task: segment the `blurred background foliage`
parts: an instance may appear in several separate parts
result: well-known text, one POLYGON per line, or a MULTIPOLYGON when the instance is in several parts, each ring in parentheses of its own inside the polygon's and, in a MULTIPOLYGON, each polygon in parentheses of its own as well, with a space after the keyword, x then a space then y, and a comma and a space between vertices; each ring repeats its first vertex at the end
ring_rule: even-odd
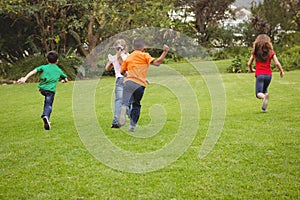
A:
MULTIPOLYGON (((167 0, 163 1, 155 0, 144 1, 134 0, 121 0, 117 1, 107 0, 100 1, 68 0, 53 0, 49 1, 41 0, 28 1, 24 0, 0 0, 1 7, 0 12, 0 80, 13 80, 24 75, 31 69, 45 63, 45 55, 48 50, 57 50, 60 55, 60 65, 66 72, 72 81, 78 73, 83 78, 90 71, 98 71, 100 76, 103 72, 103 67, 106 62, 104 58, 88 66, 83 66, 83 60, 88 59, 93 50, 102 42, 121 32, 138 28, 155 27, 161 28, 168 37, 163 38, 161 42, 166 43, 175 50, 181 47, 175 45, 177 41, 182 39, 180 35, 171 35, 169 30, 174 30, 194 39, 196 44, 206 49, 210 57, 215 60, 226 59, 232 59, 232 64, 228 68, 227 72, 247 72, 245 63, 251 52, 252 43, 258 34, 263 33, 270 35, 276 52, 285 69, 290 70, 299 69, 300 23, 300 2, 296 0, 265 0, 259 3, 253 1, 247 8, 239 7, 233 7, 235 0, 184 0, 167 0), (238 20, 237 13, 244 9, 250 12, 251 16, 237 24, 229 23, 238 20)), ((165 62, 180 61, 185 60, 183 56, 175 52, 169 54, 165 62)), ((161 49, 148 49, 153 56, 159 56, 161 49)), ((203 59, 203 55, 189 54, 189 56, 198 57, 203 59)))

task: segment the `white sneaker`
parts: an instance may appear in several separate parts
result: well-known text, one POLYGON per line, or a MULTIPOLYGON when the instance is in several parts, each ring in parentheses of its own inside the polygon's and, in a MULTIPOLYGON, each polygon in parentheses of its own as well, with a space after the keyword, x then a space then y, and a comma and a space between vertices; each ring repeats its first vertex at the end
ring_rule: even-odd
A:
POLYGON ((266 110, 268 106, 269 94, 266 94, 264 98, 263 97, 262 106, 262 111, 265 112, 266 112, 266 110))
POLYGON ((118 124, 120 127, 125 125, 126 121, 126 112, 127 110, 125 106, 122 106, 120 110, 120 112, 118 118, 118 124))
POLYGON ((45 116, 41 119, 43 119, 44 125, 45 130, 50 130, 51 127, 50 124, 49 120, 47 116, 45 116))

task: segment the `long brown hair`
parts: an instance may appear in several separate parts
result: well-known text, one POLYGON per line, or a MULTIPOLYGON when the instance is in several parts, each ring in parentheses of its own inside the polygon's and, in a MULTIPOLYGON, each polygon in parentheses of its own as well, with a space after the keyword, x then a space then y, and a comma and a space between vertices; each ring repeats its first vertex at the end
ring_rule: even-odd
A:
POLYGON ((269 57, 270 53, 273 49, 273 48, 270 37, 268 35, 264 34, 259 34, 254 42, 253 45, 252 53, 257 61, 262 62, 266 62, 269 57))

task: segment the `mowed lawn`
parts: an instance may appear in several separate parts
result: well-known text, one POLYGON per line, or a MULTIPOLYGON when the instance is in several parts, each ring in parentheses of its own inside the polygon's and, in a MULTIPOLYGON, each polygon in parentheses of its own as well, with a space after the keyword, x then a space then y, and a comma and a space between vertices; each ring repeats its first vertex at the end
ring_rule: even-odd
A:
POLYGON ((199 108, 199 117, 184 126, 188 138, 190 130, 196 129, 196 134, 191 143, 179 158, 165 167, 150 172, 134 173, 123 170, 117 170, 102 162, 87 149, 74 119, 73 97, 74 86, 85 83, 89 81, 59 83, 54 103, 50 131, 45 131, 40 117, 43 105, 43 97, 39 94, 36 83, 20 85, 0 85, 0 129, 1 137, 0 156, 1 160, 0 187, 0 199, 72 199, 76 200, 91 199, 160 199, 164 200, 209 199, 300 199, 300 71, 287 72, 282 80, 275 71, 269 90, 270 98, 268 110, 265 114, 260 111, 261 101, 255 98, 254 91, 255 78, 253 74, 228 74, 223 72, 229 61, 216 62, 221 72, 222 84, 225 89, 226 98, 223 105, 226 109, 224 125, 218 139, 206 157, 199 159, 200 148, 207 135, 212 116, 212 103, 210 92, 203 77, 190 64, 184 63, 168 64, 171 68, 177 70, 192 89, 194 96, 186 96, 186 100, 179 100, 175 91, 156 82, 157 78, 171 84, 177 77, 170 74, 158 74, 147 77, 151 83, 147 86, 142 102, 142 113, 136 132, 128 134, 128 123, 121 129, 111 129, 114 77, 102 77, 93 91, 87 91, 86 95, 94 92, 94 110, 85 111, 96 116, 98 125, 108 140, 125 151, 141 154, 159 150, 172 141, 183 125, 179 122, 189 115, 182 116, 180 104, 187 104, 196 100, 199 108), (148 124, 153 125, 154 136, 142 135, 148 124))

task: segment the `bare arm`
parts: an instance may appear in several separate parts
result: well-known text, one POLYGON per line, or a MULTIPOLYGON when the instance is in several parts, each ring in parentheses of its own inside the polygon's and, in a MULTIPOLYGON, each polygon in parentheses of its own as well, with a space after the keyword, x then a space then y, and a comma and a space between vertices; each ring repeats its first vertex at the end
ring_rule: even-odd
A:
POLYGON ((124 69, 127 69, 127 63, 125 60, 121 66, 121 72, 120 70, 121 75, 126 76, 126 74, 127 70, 124 69))
POLYGON ((280 77, 282 78, 284 75, 283 69, 276 55, 274 55, 273 58, 274 62, 276 66, 279 70, 280 72, 280 77))
POLYGON ((122 69, 121 70, 120 72, 122 76, 123 75, 125 77, 127 77, 127 71, 126 71, 122 69))
POLYGON ((250 71, 252 72, 256 71, 252 68, 253 60, 254 62, 254 57, 252 54, 248 62, 248 66, 250 71))
POLYGON ((110 61, 108 61, 105 67, 106 72, 107 71, 110 71, 113 67, 112 62, 110 61))
POLYGON ((167 54, 169 50, 169 48, 166 44, 165 46, 164 44, 163 51, 160 57, 156 59, 151 62, 152 65, 159 66, 163 61, 167 54))
POLYGON ((28 78, 33 75, 37 73, 37 70, 35 69, 31 71, 24 77, 21 77, 20 80, 19 78, 17 82, 20 83, 25 83, 28 78))

